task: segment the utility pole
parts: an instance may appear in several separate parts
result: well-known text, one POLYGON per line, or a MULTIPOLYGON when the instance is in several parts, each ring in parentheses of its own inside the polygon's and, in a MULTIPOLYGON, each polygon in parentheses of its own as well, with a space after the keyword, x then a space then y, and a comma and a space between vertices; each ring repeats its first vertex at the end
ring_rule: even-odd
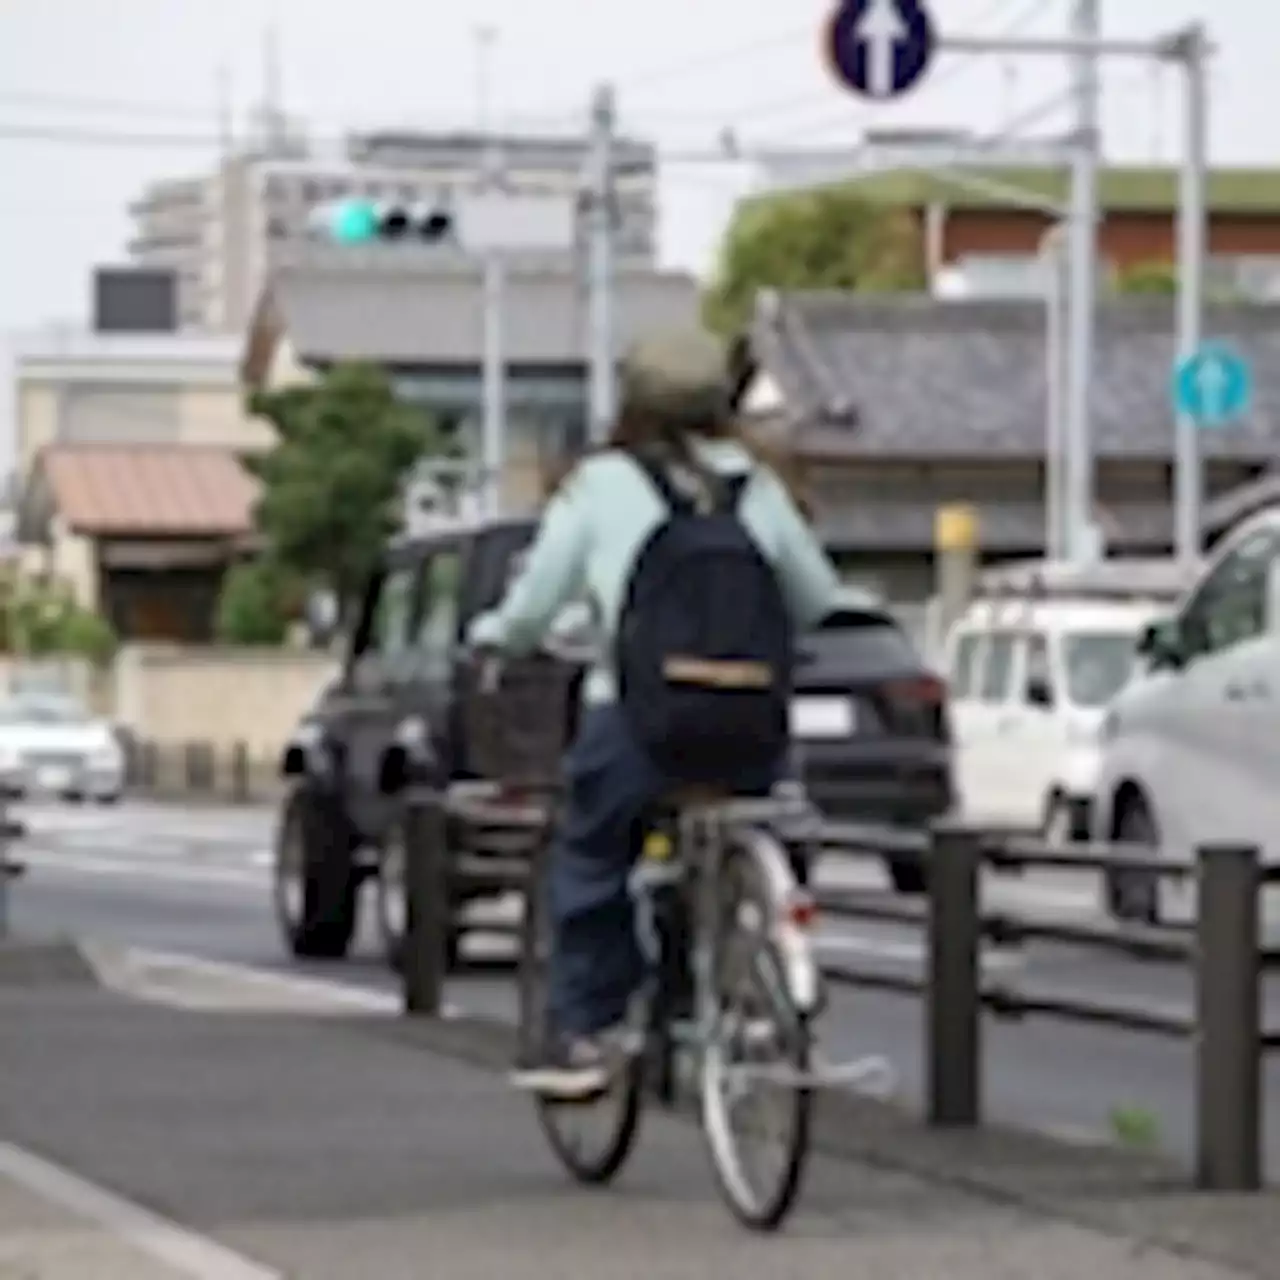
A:
MULTIPOLYGON (((1207 60, 1210 50, 1203 24, 1195 24, 1173 41, 1184 78, 1184 149, 1181 169, 1178 232, 1177 346, 1180 361, 1191 357, 1201 345, 1207 244, 1206 190, 1208 111, 1207 60)), ((1198 559, 1202 548, 1201 511, 1203 492, 1202 460, 1197 426, 1187 413, 1178 413, 1175 424, 1175 449, 1174 540, 1177 557, 1188 564, 1198 559)))
POLYGON ((593 97, 584 204, 587 227, 588 346, 589 384, 588 438, 592 444, 602 443, 612 431, 616 416, 616 346, 614 322, 615 281, 614 276, 614 225, 616 213, 614 185, 614 137, 616 125, 616 103, 613 85, 601 85, 593 97))
MULTIPOLYGON (((500 248, 492 246, 485 249, 482 262, 483 316, 481 456, 481 494, 485 515, 494 516, 500 513, 506 427, 505 345, 503 318, 505 300, 505 265, 500 248)), ((476 31, 478 109, 481 131, 486 139, 481 187, 491 193, 503 187, 505 162, 498 140, 492 134, 488 97, 488 57, 495 35, 491 27, 480 27, 476 31)))
POLYGON ((1045 446, 1045 557, 1056 562, 1068 558, 1068 544, 1064 506, 1064 395, 1067 384, 1066 336, 1067 330, 1066 317, 1069 285, 1062 224, 1057 222, 1045 232, 1040 241, 1040 255, 1045 281, 1046 433, 1045 446))
POLYGON ((1067 560, 1078 563, 1092 559, 1098 551, 1095 524, 1095 467, 1091 398, 1099 268, 1098 245, 1099 202, 1098 195, 1098 169, 1100 152, 1098 50, 1100 20, 1098 0, 1076 0, 1071 33, 1081 44, 1072 57, 1077 116, 1072 145, 1070 212, 1068 224, 1069 297, 1064 446, 1065 474, 1064 515, 1067 560))

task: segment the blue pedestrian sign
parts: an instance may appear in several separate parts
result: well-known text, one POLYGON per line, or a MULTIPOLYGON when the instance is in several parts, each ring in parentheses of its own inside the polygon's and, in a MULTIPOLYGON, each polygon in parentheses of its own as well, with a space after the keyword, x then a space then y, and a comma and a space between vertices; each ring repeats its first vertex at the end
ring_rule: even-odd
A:
POLYGON ((934 23, 922 0, 839 0, 825 30, 826 51, 830 66, 842 86, 863 97, 884 101, 900 96, 915 86, 929 67, 937 42, 934 23))
POLYGON ((1176 410, 1188 416, 1199 426, 1209 428, 1224 426, 1242 417, 1248 409, 1252 392, 1252 374, 1248 362, 1229 345, 1222 343, 1207 343, 1194 354, 1176 365, 1173 382, 1173 397, 1176 410))

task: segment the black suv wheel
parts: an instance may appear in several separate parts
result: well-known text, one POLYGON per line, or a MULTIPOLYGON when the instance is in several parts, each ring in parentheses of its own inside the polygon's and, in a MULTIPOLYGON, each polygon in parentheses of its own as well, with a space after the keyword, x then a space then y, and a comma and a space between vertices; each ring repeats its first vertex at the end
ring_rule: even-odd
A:
POLYGON ((277 834, 273 883, 276 918, 286 947, 297 957, 336 959, 346 956, 354 936, 358 915, 358 878, 353 860, 354 842, 339 802, 315 788, 302 785, 293 789, 287 798, 277 834))

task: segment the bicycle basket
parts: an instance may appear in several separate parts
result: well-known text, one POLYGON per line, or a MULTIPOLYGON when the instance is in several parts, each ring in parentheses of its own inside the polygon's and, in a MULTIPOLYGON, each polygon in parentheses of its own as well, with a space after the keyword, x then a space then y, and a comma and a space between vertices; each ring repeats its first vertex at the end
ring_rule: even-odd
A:
POLYGON ((574 716, 581 668, 547 655, 541 654, 505 662, 496 689, 485 688, 475 667, 465 673, 463 693, 463 728, 469 772, 508 787, 536 789, 554 786, 559 781, 561 758, 568 741, 574 716))

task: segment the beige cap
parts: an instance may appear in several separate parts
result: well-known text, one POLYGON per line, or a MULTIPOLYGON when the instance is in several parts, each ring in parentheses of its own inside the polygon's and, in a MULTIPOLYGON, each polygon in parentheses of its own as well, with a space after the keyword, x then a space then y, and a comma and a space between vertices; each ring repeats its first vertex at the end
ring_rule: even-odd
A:
POLYGON ((620 398, 625 411, 657 413, 687 417, 692 421, 723 418, 729 411, 729 385, 727 353, 723 344, 702 328, 653 334, 637 341, 624 355, 621 372, 620 398))

